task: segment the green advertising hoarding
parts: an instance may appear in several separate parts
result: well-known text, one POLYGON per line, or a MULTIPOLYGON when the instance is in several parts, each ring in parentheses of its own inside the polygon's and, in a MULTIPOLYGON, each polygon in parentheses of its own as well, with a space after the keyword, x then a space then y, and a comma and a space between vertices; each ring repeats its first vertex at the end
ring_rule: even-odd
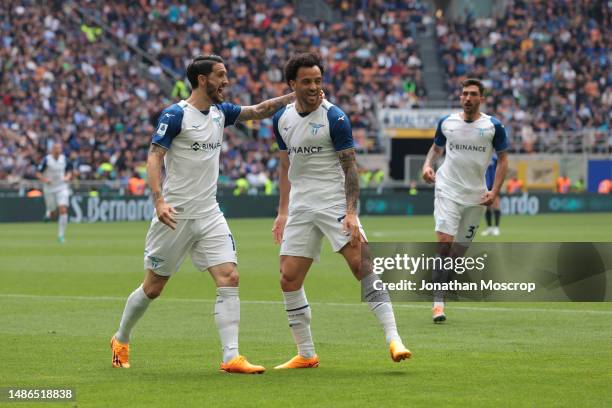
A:
MULTIPOLYGON (((534 215, 546 213, 612 212, 612 195, 576 194, 561 195, 549 193, 526 193, 521 195, 502 196, 500 203, 503 215, 534 215)), ((75 195, 70 198, 70 223, 129 221, 148 221, 153 217, 154 209, 148 197, 119 196, 115 197, 92 197, 84 195, 75 195)), ((429 191, 413 195, 401 193, 363 194, 360 199, 360 215, 427 215, 433 213, 433 192, 429 191)), ((276 217, 278 196, 245 196, 219 196, 220 208, 228 218, 259 217, 276 217)), ((6 197, 0 199, 0 222, 36 222, 42 220, 45 210, 43 198, 6 197)))

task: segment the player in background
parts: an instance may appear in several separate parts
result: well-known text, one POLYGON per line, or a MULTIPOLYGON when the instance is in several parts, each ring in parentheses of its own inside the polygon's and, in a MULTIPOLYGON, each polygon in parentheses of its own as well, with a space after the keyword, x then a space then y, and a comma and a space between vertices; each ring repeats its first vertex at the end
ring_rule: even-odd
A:
MULTIPOLYGON (((505 127, 495 118, 480 112, 484 89, 483 83, 476 79, 468 79, 463 82, 460 100, 463 111, 446 116, 439 121, 432 146, 429 151, 422 169, 422 176, 425 181, 435 185, 434 218, 438 244, 438 255, 443 258, 463 255, 474 237, 486 206, 492 205, 498 197, 508 166, 507 152, 508 144, 505 127), (495 150, 498 158, 493 186, 488 190, 485 181, 485 172, 495 150), (434 164, 446 150, 446 156, 443 163, 436 173, 434 164)), ((433 320, 436 324, 447 319, 444 310, 444 291, 436 291, 434 295, 433 320)), ((450 270, 443 268, 433 270, 433 282, 447 282, 450 270)))
POLYGON ((294 99, 294 93, 271 99, 254 106, 239 106, 224 102, 224 89, 229 83, 223 59, 217 55, 198 56, 188 65, 186 73, 192 88, 190 97, 166 108, 161 114, 152 140, 147 163, 148 181, 156 211, 146 238, 144 264, 146 270, 144 282, 128 297, 118 330, 111 340, 113 367, 130 367, 128 357, 130 333, 153 299, 160 295, 168 280, 180 267, 187 253, 198 271, 208 270, 216 284, 217 297, 214 314, 222 346, 223 360, 220 367, 223 371, 241 373, 263 373, 264 367, 250 364, 238 351, 238 338, 240 315, 237 262, 235 242, 216 199, 220 155, 224 128, 240 121, 255 120, 268 117, 294 99), (162 184, 162 167, 165 167, 165 178, 162 184))
MULTIPOLYGON (((500 236, 500 228, 499 228, 501 216, 500 203, 499 195, 490 206, 487 206, 485 214, 485 219, 488 227, 480 234, 483 236, 491 235, 496 236, 500 236), (492 225, 493 217, 494 214, 494 225, 492 225)), ((497 163, 497 154, 494 152, 492 159, 486 171, 485 176, 487 190, 491 191, 493 188, 495 178, 497 163)))
POLYGON ((299 354, 276 369, 317 367, 320 363, 315 351, 310 328, 311 312, 303 286, 306 275, 313 261, 319 259, 323 235, 328 238, 334 250, 345 258, 353 274, 361 283, 365 299, 383 327, 392 359, 397 362, 410 357, 411 353, 404 346, 397 330, 392 306, 387 291, 373 289, 373 284, 378 278, 372 271, 365 235, 357 215, 357 204, 359 196, 359 180, 351 127, 348 116, 339 108, 328 101, 318 99, 322 86, 323 67, 319 55, 307 53, 292 57, 285 66, 285 78, 296 95, 296 101, 280 109, 273 117, 273 128, 280 150, 279 185, 280 193, 279 212, 273 227, 273 237, 280 245, 280 282, 289 323, 299 354))
POLYGON ((36 176, 43 184, 43 192, 46 208, 45 219, 58 217, 58 240, 61 244, 65 242, 65 232, 68 222, 68 208, 70 191, 68 183, 72 176, 72 167, 63 153, 61 143, 55 142, 51 148, 51 153, 45 156, 39 165, 37 171, 36 176))

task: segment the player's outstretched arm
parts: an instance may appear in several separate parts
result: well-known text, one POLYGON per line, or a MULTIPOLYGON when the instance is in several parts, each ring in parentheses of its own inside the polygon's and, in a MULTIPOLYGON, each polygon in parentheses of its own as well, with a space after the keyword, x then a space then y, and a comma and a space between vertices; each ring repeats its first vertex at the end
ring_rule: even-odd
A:
POLYGON ((485 205, 487 206, 492 205, 496 198, 499 194, 501 190, 502 185, 505 179, 508 167, 508 155, 506 151, 497 153, 498 157, 494 183, 491 191, 485 193, 482 198, 481 205, 485 205))
POLYGON ((165 201, 162 195, 161 186, 163 159, 166 153, 166 149, 156 144, 151 144, 147 161, 147 175, 149 188, 151 189, 151 193, 152 201, 155 207, 158 218, 161 222, 167 225, 172 229, 176 229, 176 221, 172 215, 177 213, 172 207, 165 203, 165 201))
POLYGON ((289 161, 288 152, 285 150, 279 152, 280 157, 279 168, 279 200, 278 215, 274 223, 272 231, 274 239, 277 244, 281 244, 284 233, 284 228, 286 224, 288 216, 289 195, 291 186, 288 176, 289 161))
POLYGON ((354 246, 358 244, 361 236, 357 219, 357 205, 359 197, 359 178, 356 160, 355 148, 350 148, 337 152, 339 160, 345 175, 345 189, 347 209, 344 221, 344 227, 351 235, 351 245, 354 246))
POLYGON ((282 107, 294 101, 295 97, 295 92, 279 97, 270 99, 262 102, 256 105, 248 106, 242 106, 241 111, 236 121, 260 120, 271 116, 282 107))
POLYGON ((422 177, 427 183, 434 184, 435 182, 435 175, 434 164, 440 156, 442 156, 444 149, 443 147, 439 146, 434 143, 430 149, 426 157, 422 170, 422 177))

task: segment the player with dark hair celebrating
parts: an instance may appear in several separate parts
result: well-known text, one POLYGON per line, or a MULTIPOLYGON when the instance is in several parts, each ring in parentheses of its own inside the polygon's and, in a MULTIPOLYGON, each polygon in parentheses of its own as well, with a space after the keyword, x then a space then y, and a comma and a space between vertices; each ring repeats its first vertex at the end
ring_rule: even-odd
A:
POLYGON ((348 116, 339 108, 328 101, 319 99, 322 87, 323 68, 319 55, 312 53, 304 53, 291 58, 285 66, 285 78, 295 92, 296 102, 283 107, 274 115, 273 128, 280 150, 279 186, 280 190, 279 212, 272 229, 276 242, 281 244, 280 253, 281 286, 290 327, 298 349, 298 355, 276 369, 317 367, 320 363, 315 351, 310 328, 311 312, 303 286, 306 275, 313 261, 319 258, 323 236, 328 237, 333 249, 344 257, 355 277, 361 281, 364 298, 383 327, 392 358, 396 362, 411 357, 410 351, 405 348, 397 331, 395 319, 388 292, 374 288, 377 277, 372 271, 365 235, 357 216, 357 203, 359 196, 359 183, 351 125, 348 116))
POLYGON ((196 57, 187 68, 187 76, 192 88, 190 97, 166 108, 161 114, 152 140, 147 163, 148 181, 156 211, 146 238, 144 264, 146 271, 144 282, 128 297, 118 330, 111 341, 113 367, 129 368, 128 345, 132 329, 152 301, 160 295, 169 278, 179 269, 187 253, 198 271, 208 270, 217 285, 217 298, 214 314, 222 345, 223 355, 221 370, 240 373, 262 373, 265 367, 250 364, 238 351, 238 336, 240 316, 236 245, 216 198, 220 154, 224 128, 237 122, 266 118, 294 99, 294 93, 265 101, 255 106, 239 106, 224 102, 224 90, 228 83, 227 71, 222 58, 214 55, 196 57), (162 186, 162 165, 166 175, 162 186))

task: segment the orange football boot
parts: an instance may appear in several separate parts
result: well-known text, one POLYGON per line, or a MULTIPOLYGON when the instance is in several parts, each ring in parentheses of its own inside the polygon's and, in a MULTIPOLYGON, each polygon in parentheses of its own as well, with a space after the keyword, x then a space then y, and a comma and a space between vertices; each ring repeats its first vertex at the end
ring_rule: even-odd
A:
POLYGON ((252 364, 248 362, 244 356, 238 355, 226 363, 221 363, 220 370, 230 373, 255 374, 260 374, 265 372, 265 368, 262 366, 252 364))

